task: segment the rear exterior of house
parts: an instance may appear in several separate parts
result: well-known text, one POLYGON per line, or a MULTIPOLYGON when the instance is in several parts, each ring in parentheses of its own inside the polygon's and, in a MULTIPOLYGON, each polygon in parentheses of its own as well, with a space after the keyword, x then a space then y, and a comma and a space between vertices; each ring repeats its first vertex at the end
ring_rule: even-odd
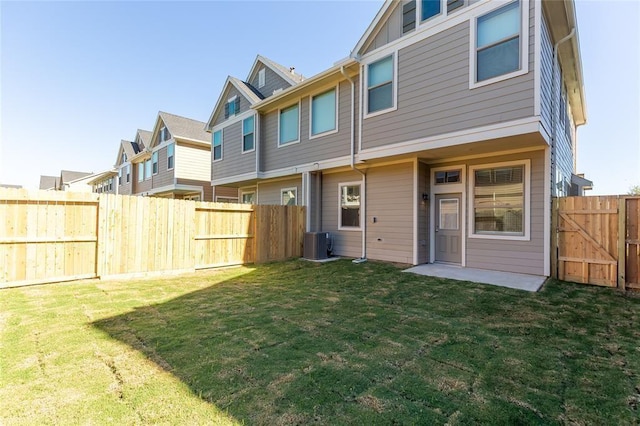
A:
MULTIPOLYGON (((585 123, 584 93, 573 2, 533 1, 423 1, 386 2, 348 59, 309 79, 295 81, 278 91, 253 98, 255 68, 244 83, 248 89, 235 120, 219 119, 222 108, 220 100, 208 125, 219 153, 212 152, 212 184, 237 187, 244 202, 307 205, 307 230, 331 233, 334 254, 412 264, 442 262, 469 267, 549 276, 551 197, 568 195, 575 183, 576 127, 585 123), (252 151, 246 153, 242 145, 252 129, 252 151)), ((269 86, 269 75, 265 72, 263 86, 269 86)))

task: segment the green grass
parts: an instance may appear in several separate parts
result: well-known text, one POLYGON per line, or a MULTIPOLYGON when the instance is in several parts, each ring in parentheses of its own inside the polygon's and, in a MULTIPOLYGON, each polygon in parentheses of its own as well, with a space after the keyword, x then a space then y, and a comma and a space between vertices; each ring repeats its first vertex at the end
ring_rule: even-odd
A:
POLYGON ((153 280, 72 283, 0 290, 0 424, 209 424, 213 423, 280 424, 627 424, 640 423, 640 300, 612 290, 551 281, 538 293, 404 274, 394 265, 370 262, 356 266, 346 261, 317 264, 294 261, 153 280))

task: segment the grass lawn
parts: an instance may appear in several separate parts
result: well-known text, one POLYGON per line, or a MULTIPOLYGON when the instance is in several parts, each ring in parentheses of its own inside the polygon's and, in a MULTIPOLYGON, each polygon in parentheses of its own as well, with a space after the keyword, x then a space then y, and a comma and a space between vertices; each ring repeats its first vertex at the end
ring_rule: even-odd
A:
POLYGON ((0 290, 0 424, 225 424, 232 423, 263 424, 634 424, 640 423, 640 298, 625 296, 613 290, 551 281, 537 294, 503 288, 406 274, 394 265, 371 262, 354 266, 349 260, 318 264, 297 260, 155 280, 71 283, 0 290))

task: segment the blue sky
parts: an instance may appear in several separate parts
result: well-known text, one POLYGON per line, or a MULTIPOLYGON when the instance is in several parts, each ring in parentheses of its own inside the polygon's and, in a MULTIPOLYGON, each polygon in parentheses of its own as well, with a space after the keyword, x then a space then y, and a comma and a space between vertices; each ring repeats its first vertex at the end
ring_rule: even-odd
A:
MULTIPOLYGON (((36 188, 41 174, 57 175, 61 169, 101 172, 114 164, 120 139, 133 139, 137 128, 151 130, 159 110, 206 121, 228 74, 244 79, 258 53, 291 67, 310 77, 348 55, 381 6, 382 1, 302 1, 152 2, 0 2, 0 120, 0 181, 36 188)), ((578 170, 594 181, 594 194, 623 193, 640 181, 640 2, 576 0, 588 110, 588 124, 578 129, 578 170)))

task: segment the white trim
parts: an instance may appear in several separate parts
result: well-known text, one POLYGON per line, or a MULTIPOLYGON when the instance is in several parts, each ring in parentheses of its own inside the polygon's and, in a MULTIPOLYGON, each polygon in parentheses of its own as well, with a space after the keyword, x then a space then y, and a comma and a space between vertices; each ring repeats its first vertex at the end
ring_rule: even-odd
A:
MULTIPOLYGON (((215 202, 220 202, 219 199, 235 200, 236 202, 236 204, 239 200, 239 198, 237 197, 220 196, 216 196, 215 198, 215 202)), ((226 201, 221 201, 224 202, 226 201)))
POLYGON ((211 150, 211 155, 212 163, 218 162, 223 160, 224 156, 223 154, 224 150, 223 145, 224 147, 224 128, 223 128, 212 133, 211 150), (215 159, 215 153, 214 155, 215 149, 214 140, 216 132, 220 132, 220 157, 219 159, 215 159))
POLYGON ((329 88, 309 95, 309 140, 319 138, 328 135, 337 133, 339 130, 339 83, 329 88), (335 90, 335 125, 334 129, 313 135, 312 132, 313 103, 313 98, 331 91, 331 90, 335 90))
POLYGON ((212 179, 211 184, 213 186, 224 186, 230 184, 234 184, 238 182, 253 180, 259 178, 258 174, 255 172, 246 173, 217 179, 212 179))
POLYGON ((310 205, 311 201, 310 186, 310 173, 305 171, 302 175, 302 185, 304 205, 308 208, 305 209, 306 222, 305 229, 306 227, 306 232, 310 232, 311 222, 311 212, 310 205))
POLYGON ((535 1, 534 4, 534 71, 533 69, 534 77, 534 115, 541 117, 541 53, 542 43, 541 39, 542 25, 542 10, 541 1, 535 1))
MULTIPOLYGON (((358 113, 359 117, 358 122, 358 151, 353 155, 358 155, 362 150, 362 142, 363 124, 364 110, 362 107, 364 100, 364 95, 362 89, 363 84, 362 81, 359 81, 359 92, 358 96, 359 98, 358 103, 359 101, 358 113)), ((361 64, 360 66, 359 75, 360 77, 364 75, 365 66, 361 64)), ((362 80, 361 78, 358 80, 362 80)))
POLYGON ((297 81, 292 78, 281 70, 273 61, 261 55, 257 55, 251 68, 246 81, 250 81, 250 79, 256 68, 256 66, 260 61, 264 65, 269 67, 274 72, 292 85, 296 85, 297 81))
POLYGON ((167 161, 167 171, 174 170, 176 165, 176 145, 175 141, 167 145, 167 157, 166 155, 167 161), (168 161, 170 157, 168 153, 168 149, 170 145, 173 145, 173 156, 172 154, 173 160, 173 167, 169 168, 169 166, 168 161))
POLYGON ((262 68, 258 70, 258 90, 266 85, 266 69, 267 68, 263 67, 262 68))
POLYGON ((430 168, 430 174, 429 229, 429 243, 430 241, 429 259, 431 263, 435 262, 435 196, 442 194, 460 194, 461 200, 461 215, 464 220, 460 220, 461 228, 461 267, 466 266, 466 252, 467 230, 466 232, 467 205, 466 201, 467 197, 466 183, 467 171, 467 166, 464 164, 454 164, 450 165, 430 168), (435 180, 435 173, 441 171, 446 171, 450 170, 461 170, 461 182, 455 183, 436 185, 435 180))
POLYGON ((418 219, 419 199, 421 196, 419 189, 419 181, 418 177, 419 173, 419 167, 418 160, 416 157, 413 162, 413 265, 418 265, 418 230, 419 228, 418 223, 418 219))
POLYGON ((454 157, 448 157, 445 159, 439 159, 430 163, 428 162, 425 164, 440 164, 444 162, 462 161, 466 161, 474 159, 486 158, 489 157, 504 156, 544 150, 546 148, 543 146, 536 147, 531 147, 511 150, 495 151, 487 153, 464 156, 454 157))
POLYGON ((454 132, 446 134, 417 139, 409 141, 360 150, 357 155, 358 160, 365 160, 429 150, 491 139, 495 139, 505 137, 539 132, 540 126, 540 122, 538 117, 529 117, 527 118, 454 132))
POLYGON ((365 74, 361 81, 360 88, 364 95, 364 98, 362 106, 364 113, 363 119, 365 119, 381 115, 389 112, 396 111, 398 107, 398 52, 393 52, 375 60, 367 61, 363 61, 365 74), (368 73, 369 66, 381 60, 388 58, 391 55, 393 68, 392 85, 392 106, 388 108, 370 113, 368 111, 368 96, 369 92, 368 83, 368 73))
POLYGON ((504 2, 498 3, 493 9, 486 11, 478 11, 472 16, 470 21, 469 70, 469 89, 474 89, 522 75, 527 74, 529 70, 529 0, 514 0, 509 2, 504 2), (477 20, 481 17, 485 15, 515 2, 519 2, 521 15, 520 48, 520 69, 515 71, 478 82, 476 80, 476 60, 477 56, 476 39, 476 34, 477 20))
POLYGON ((146 191, 141 191, 146 195, 151 195, 160 193, 164 192, 179 191, 177 190, 184 191, 199 192, 203 195, 203 188, 200 186, 181 184, 171 184, 160 187, 150 189, 146 191))
POLYGON ((511 166, 524 165, 523 188, 524 205, 523 206, 523 235, 478 234, 475 234, 475 230, 473 216, 473 208, 469 208, 467 219, 470 225, 468 238, 479 239, 505 240, 518 241, 531 241, 531 204, 530 200, 531 192, 531 159, 521 159, 512 161, 473 165, 469 165, 468 196, 469 206, 473 206, 474 186, 475 188, 474 170, 481 169, 511 166))
MULTIPOLYGON (((204 128, 205 131, 210 132, 212 131, 212 122, 216 114, 221 107, 224 96, 228 89, 229 85, 231 85, 246 99, 247 99, 252 107, 257 101, 257 96, 252 93, 248 93, 243 86, 239 84, 235 78, 228 76, 225 82, 222 87, 222 90, 219 95, 218 99, 204 128)), ((224 122, 218 125, 218 126, 226 124, 224 122)), ((228 118, 224 121, 228 121, 231 116, 228 118)))
POLYGON ((240 143, 241 147, 241 154, 245 154, 255 152, 256 146, 256 114, 253 114, 252 116, 244 118, 241 122, 241 139, 240 143), (253 117, 254 122, 253 123, 253 148, 249 150, 244 150, 244 137, 246 136, 244 133, 244 121, 252 117, 253 117))
POLYGON ((276 143, 278 148, 284 147, 295 144, 300 143, 301 123, 301 101, 299 98, 298 101, 290 104, 284 108, 278 108, 277 118, 278 122, 277 131, 277 138, 276 143), (297 104, 298 110, 298 123, 297 140, 289 141, 285 143, 280 143, 280 130, 281 116, 282 110, 291 108, 297 104))
POLYGON ((244 202, 244 196, 247 194, 253 194, 254 202, 257 202, 257 187, 251 187, 254 189, 244 190, 240 189, 239 194, 239 202, 244 204, 248 204, 244 202))
POLYGON ((362 207, 364 203, 363 182, 361 181, 354 181, 352 182, 338 182, 338 205, 337 203, 338 210, 338 219, 337 217, 338 229, 340 231, 362 231, 363 221, 367 219, 364 217, 362 207), (359 225, 358 227, 342 226, 342 219, 341 214, 342 206, 341 201, 342 203, 342 186, 360 186, 360 202, 359 225))
POLYGON ((248 117, 253 114, 255 114, 255 110, 250 109, 240 114, 238 114, 232 117, 231 116, 225 121, 215 126, 208 129, 207 131, 211 133, 218 130, 228 127, 238 122, 240 122, 248 117))
MULTIPOLYGON (((416 29, 421 26, 430 25, 434 25, 438 23, 438 22, 447 18, 446 8, 447 4, 447 0, 440 0, 440 11, 438 14, 424 20, 422 20, 422 1, 418 0, 416 2, 416 29)), ((461 8, 465 8, 464 4, 461 8)))
POLYGON ((159 149, 155 149, 152 153, 151 159, 152 165, 152 176, 158 175, 160 171, 159 166, 159 149), (154 155, 155 157, 156 170, 154 173, 153 169, 154 159, 154 155))
POLYGON ((543 191, 544 201, 543 215, 544 215, 543 225, 544 233, 543 237, 544 257, 543 261, 544 275, 549 277, 551 274, 551 224, 551 217, 552 213, 551 200, 551 168, 550 147, 546 147, 544 153, 544 176, 543 183, 544 187, 543 191))
POLYGON ((385 0, 385 2, 379 10, 374 18, 367 28, 365 32, 356 45, 352 51, 351 56, 357 55, 358 51, 364 48, 365 42, 369 40, 372 35, 378 24, 389 10, 390 6, 395 3, 391 0, 385 0))
POLYGON ((296 187, 292 187, 280 188, 280 204, 284 206, 282 197, 284 192, 287 191, 292 191, 294 194, 295 204, 293 205, 299 205, 298 202, 298 190, 297 185, 296 187))

